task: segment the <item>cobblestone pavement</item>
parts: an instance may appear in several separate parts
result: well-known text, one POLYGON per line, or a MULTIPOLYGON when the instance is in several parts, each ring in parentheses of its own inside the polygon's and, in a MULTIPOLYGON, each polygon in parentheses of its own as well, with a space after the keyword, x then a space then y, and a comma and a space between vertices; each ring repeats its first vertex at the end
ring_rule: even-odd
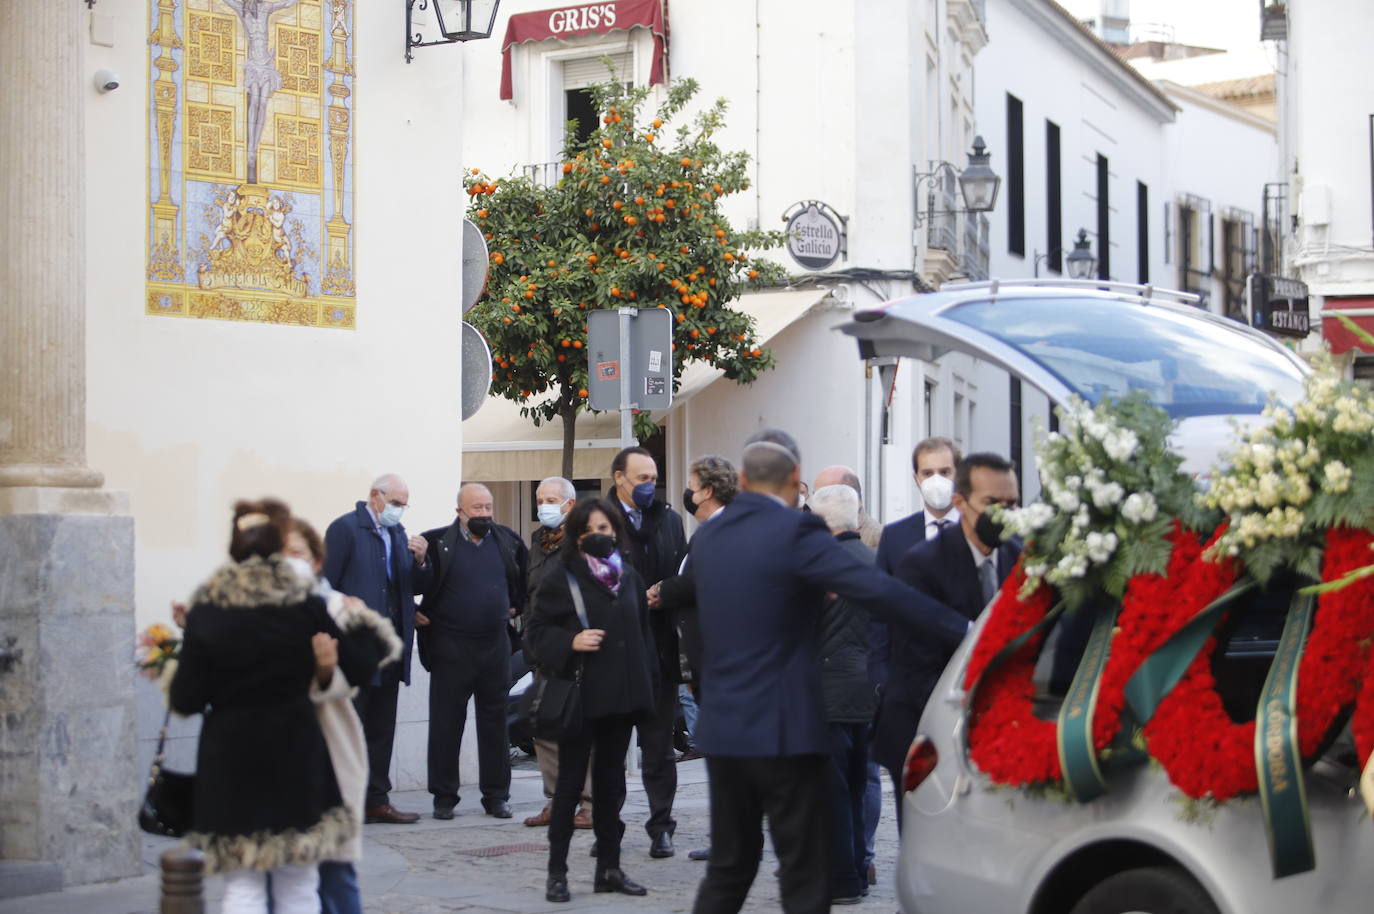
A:
MULTIPOLYGON (((393 793, 396 807, 425 815, 420 822, 411 826, 366 825, 364 859, 360 869, 365 911, 378 914, 447 914, 451 912, 546 912, 622 910, 642 914, 689 911, 706 864, 687 860, 686 851, 707 845, 708 819, 704 761, 679 764, 679 788, 675 805, 677 855, 660 861, 648 857, 649 840, 641 825, 647 816, 647 805, 637 776, 631 776, 623 817, 627 825, 622 851, 622 867, 650 891, 644 899, 591 892, 595 861, 588 856, 593 842, 591 831, 576 831, 570 854, 571 904, 549 904, 543 898, 547 845, 545 830, 524 827, 522 818, 537 813, 543 804, 541 782, 532 760, 522 760, 513 771, 511 820, 496 820, 481 813, 475 789, 461 801, 454 821, 434 821, 427 792, 393 793)), ((0 901, 0 914, 149 914, 158 910, 157 858, 174 841, 150 838, 144 843, 147 875, 114 883, 71 889, 61 893, 0 901)), ((858 910, 893 912, 896 908, 890 873, 898 848, 888 795, 878 841, 879 882, 858 910)), ((744 911, 780 911, 775 859, 766 841, 765 858, 744 911)), ((214 911, 222 889, 217 879, 210 878, 205 891, 214 911)))

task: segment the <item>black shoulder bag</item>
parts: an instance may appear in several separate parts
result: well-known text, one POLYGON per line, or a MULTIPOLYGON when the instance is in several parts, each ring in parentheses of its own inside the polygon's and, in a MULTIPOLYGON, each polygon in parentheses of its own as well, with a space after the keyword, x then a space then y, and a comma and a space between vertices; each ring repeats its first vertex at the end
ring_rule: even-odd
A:
POLYGON ((193 821, 194 775, 164 769, 165 745, 171 712, 170 708, 164 718, 155 755, 150 766, 147 789, 138 813, 138 824, 143 831, 160 836, 180 837, 190 831, 193 821))
MULTIPOLYGON (((534 737, 556 741, 579 731, 582 725, 581 683, 583 670, 583 659, 579 653, 573 680, 541 675, 520 698, 520 712, 534 737)), ((584 629, 590 627, 583 596, 575 576, 570 572, 565 572, 577 616, 584 629)))

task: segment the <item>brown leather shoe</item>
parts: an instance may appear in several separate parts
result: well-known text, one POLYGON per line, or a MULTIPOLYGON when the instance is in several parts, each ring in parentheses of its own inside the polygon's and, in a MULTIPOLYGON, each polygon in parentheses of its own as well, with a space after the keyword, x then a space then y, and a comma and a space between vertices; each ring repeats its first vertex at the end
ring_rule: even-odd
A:
POLYGON ((420 815, 416 813, 403 812, 388 803, 381 806, 365 809, 365 823, 370 824, 382 823, 387 824, 413 824, 419 821, 420 815))
POLYGON ((546 804, 539 814, 525 818, 524 825, 530 827, 546 827, 549 825, 551 813, 551 804, 546 804))
POLYGON ((574 819, 574 827, 577 829, 593 829, 593 819, 590 811, 584 807, 578 809, 574 819))

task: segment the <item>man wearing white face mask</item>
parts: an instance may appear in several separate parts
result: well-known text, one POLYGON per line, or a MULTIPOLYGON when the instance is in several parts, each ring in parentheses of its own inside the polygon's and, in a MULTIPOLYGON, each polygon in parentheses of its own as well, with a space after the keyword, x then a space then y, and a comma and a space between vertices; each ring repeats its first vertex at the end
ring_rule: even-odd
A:
MULTIPOLYGON (((922 498, 922 509, 903 519, 884 526, 877 548, 876 566, 887 573, 893 574, 898 563, 910 548, 920 542, 935 538, 946 527, 959 524, 959 512, 952 505, 956 468, 961 456, 959 450, 949 438, 936 436, 924 439, 917 444, 912 454, 913 476, 922 498)), ((888 679, 891 637, 887 623, 870 618, 869 629, 869 681, 880 694, 888 679)), ((876 831, 881 813, 881 790, 879 767, 876 762, 870 762, 868 787, 865 798, 866 844, 870 883, 877 877, 873 865, 876 831)))
POLYGON ((411 498, 407 484, 397 474, 386 474, 373 481, 366 501, 357 502, 355 509, 332 522, 326 531, 324 576, 341 593, 358 598, 390 620, 403 646, 402 661, 384 668, 370 683, 360 685, 354 704, 365 730, 369 761, 369 769, 365 821, 408 825, 419 820, 418 814, 398 810, 389 803, 390 780, 388 774, 392 755, 400 682, 409 684, 412 643, 417 619, 413 595, 424 591, 429 583, 431 568, 425 561, 427 541, 417 536, 408 536, 400 522, 411 498))
MULTIPOLYGON (((572 482, 562 477, 549 477, 540 482, 535 492, 536 508, 539 525, 531 534, 527 568, 528 594, 523 617, 527 625, 536 590, 546 574, 559 568, 559 555, 563 542, 566 518, 576 503, 576 491, 572 482)), ((559 765, 558 741, 546 739, 534 739, 534 747, 542 778, 547 802, 541 812, 524 820, 525 825, 531 827, 548 827, 550 820, 551 802, 556 785, 559 765)), ((588 829, 592 826, 591 770, 589 765, 580 805, 573 822, 576 828, 588 829)), ((538 666, 537 658, 532 655, 530 647, 525 645, 525 659, 532 669, 538 666)))

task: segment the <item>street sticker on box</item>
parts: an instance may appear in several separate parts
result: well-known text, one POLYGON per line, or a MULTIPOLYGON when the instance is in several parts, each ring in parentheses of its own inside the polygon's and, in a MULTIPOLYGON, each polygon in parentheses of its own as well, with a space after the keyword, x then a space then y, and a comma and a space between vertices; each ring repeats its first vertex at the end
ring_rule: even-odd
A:
POLYGON ((645 395, 662 395, 666 393, 667 387, 667 378, 661 376, 655 377, 651 376, 645 378, 645 395))
POLYGON ((659 350, 650 350, 648 360, 648 371, 655 372, 661 371, 662 361, 662 352, 659 350))
POLYGON ((618 379, 618 361, 599 362, 596 367, 597 375, 598 380, 609 381, 618 379))

